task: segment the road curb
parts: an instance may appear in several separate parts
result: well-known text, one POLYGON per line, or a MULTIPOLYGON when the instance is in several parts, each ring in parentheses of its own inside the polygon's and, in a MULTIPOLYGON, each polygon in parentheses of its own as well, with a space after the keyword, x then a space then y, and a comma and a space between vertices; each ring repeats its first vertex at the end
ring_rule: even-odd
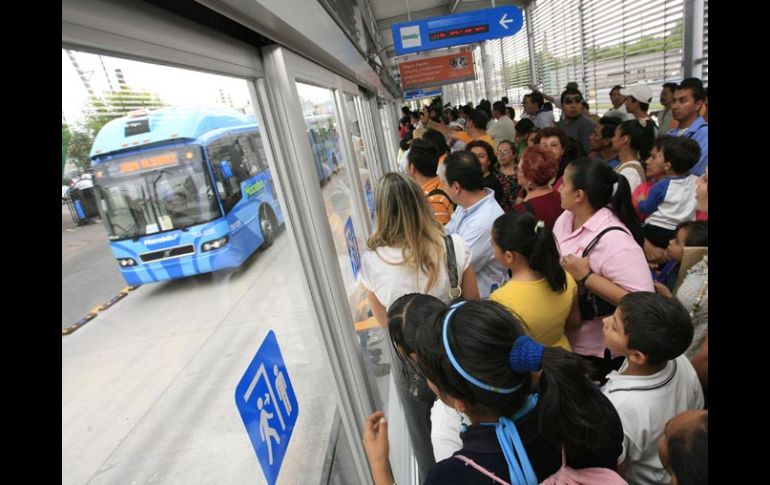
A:
POLYGON ((62 329, 62 335, 68 335, 80 328, 93 319, 101 312, 105 311, 119 301, 127 296, 129 292, 133 291, 142 285, 138 285, 136 286, 128 286, 122 290, 115 296, 109 300, 93 309, 83 317, 68 327, 62 329))

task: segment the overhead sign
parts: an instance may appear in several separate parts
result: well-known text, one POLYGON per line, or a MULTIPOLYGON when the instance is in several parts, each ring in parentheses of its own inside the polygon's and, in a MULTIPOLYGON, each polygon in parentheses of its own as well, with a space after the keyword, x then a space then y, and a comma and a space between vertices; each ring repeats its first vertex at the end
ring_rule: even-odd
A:
POLYGON ((398 23, 391 26, 396 55, 403 55, 416 52, 484 41, 509 36, 518 32, 523 27, 523 17, 521 9, 511 6, 500 7, 470 11, 451 15, 398 23))
POLYGON ((475 79, 475 74, 472 51, 467 50, 457 52, 452 54, 430 57, 399 63, 400 74, 402 90, 414 89, 424 87, 432 87, 475 79))
POLYGON ((238 385, 235 392, 236 405, 240 414, 267 481, 271 485, 276 482, 299 412, 299 406, 274 332, 270 330, 238 385))
POLYGON ((406 101, 438 96, 442 95, 442 90, 439 88, 435 89, 420 89, 404 91, 402 97, 403 100, 406 101))

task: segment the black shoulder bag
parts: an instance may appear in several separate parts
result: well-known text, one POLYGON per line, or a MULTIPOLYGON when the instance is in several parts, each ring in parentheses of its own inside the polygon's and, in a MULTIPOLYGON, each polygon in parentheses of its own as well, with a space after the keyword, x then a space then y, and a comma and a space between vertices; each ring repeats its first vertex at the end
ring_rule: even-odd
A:
MULTIPOLYGON (((596 295, 583 284, 579 284, 578 293, 580 311, 582 320, 591 320, 599 316, 605 316, 614 313, 616 306, 611 304, 597 295, 596 295)), ((615 230, 619 230, 628 233, 624 228, 617 226, 613 226, 605 229, 598 234, 588 245, 582 253, 582 257, 587 257, 605 233, 615 230)))

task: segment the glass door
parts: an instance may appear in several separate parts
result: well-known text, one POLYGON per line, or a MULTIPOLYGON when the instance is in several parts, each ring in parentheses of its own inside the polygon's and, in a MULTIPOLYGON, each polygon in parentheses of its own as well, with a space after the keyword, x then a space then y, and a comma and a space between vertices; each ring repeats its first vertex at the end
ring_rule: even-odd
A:
MULTIPOLYGON (((308 277, 303 258, 308 251, 303 220, 285 206, 286 194, 293 190, 279 176, 281 163, 263 117, 266 109, 256 95, 258 85, 265 85, 259 68, 248 78, 164 65, 181 61, 172 57, 151 63, 106 55, 62 49, 63 130, 79 141, 69 152, 71 174, 92 171, 100 211, 89 216, 95 224, 74 225, 64 217, 67 206, 63 204, 62 269, 63 328, 62 347, 62 483, 266 483, 260 452, 273 467, 279 483, 316 483, 333 476, 343 483, 364 483, 366 475, 355 467, 348 436, 341 432, 340 396, 329 354, 320 326, 329 322, 316 298, 318 282, 308 277), (285 369, 269 367, 265 378, 274 384, 276 393, 236 393, 236 388, 270 331, 275 335, 285 369), (240 412, 242 403, 265 412, 266 440, 254 439, 240 412), (115 149, 119 154, 91 166, 79 162, 75 155, 87 155, 93 145, 106 152, 115 149), (127 294, 83 325, 70 324, 118 293, 127 294), (167 139, 154 128, 168 121, 177 123, 180 139, 167 139), (139 275, 152 275, 157 279, 125 290, 128 281, 139 275), (279 434, 290 416, 297 420, 290 434, 279 434), (164 247, 162 262, 148 258, 158 246, 164 247), (211 271, 217 259, 231 261, 232 265, 211 271), (166 158, 146 156, 148 143, 166 158), (164 224, 139 223, 151 216, 164 224), (286 382, 291 383, 293 399, 287 399, 286 382), (122 123, 119 133, 107 131, 116 123, 122 123), (95 138, 82 127, 96 126, 95 138), (136 267, 118 264, 131 257, 136 267), (189 247, 191 251, 177 256, 173 251, 189 247), (151 207, 141 218, 138 207, 151 207), (86 70, 94 74, 88 78, 78 75, 86 70), (165 164, 157 169, 149 160, 165 164), (217 247, 209 249, 217 234, 217 247)), ((350 217, 350 199, 339 174, 348 163, 339 146, 338 123, 326 116, 336 108, 313 92, 315 114, 309 114, 322 173, 329 191, 330 215, 321 222, 333 224, 335 233, 345 234, 345 219, 350 217)), ((227 49, 231 56, 241 45, 227 49)))
POLYGON ((303 186, 306 195, 298 202, 314 221, 318 260, 313 262, 329 282, 328 304, 333 305, 337 316, 334 335, 327 336, 340 351, 340 376, 349 387, 351 402, 342 402, 342 407, 349 406, 349 413, 342 412, 342 424, 350 436, 351 452, 365 462, 361 440, 363 419, 375 409, 384 409, 390 418, 391 460, 398 482, 408 483, 413 471, 411 450, 394 386, 388 336, 375 322, 368 305, 360 273, 360 263, 369 233, 368 226, 375 220, 365 197, 367 183, 372 184, 366 129, 362 127, 363 118, 356 85, 291 52, 279 47, 263 48, 270 88, 269 97, 284 109, 277 116, 277 128, 282 129, 283 144, 291 154, 286 158, 292 162, 287 176, 300 179, 295 181, 303 186))
POLYGON ((371 143, 373 139, 369 130, 368 118, 364 118, 359 96, 343 92, 343 102, 347 125, 357 169, 363 191, 368 219, 368 225, 373 228, 376 212, 373 191, 373 178, 368 164, 371 157, 371 143))

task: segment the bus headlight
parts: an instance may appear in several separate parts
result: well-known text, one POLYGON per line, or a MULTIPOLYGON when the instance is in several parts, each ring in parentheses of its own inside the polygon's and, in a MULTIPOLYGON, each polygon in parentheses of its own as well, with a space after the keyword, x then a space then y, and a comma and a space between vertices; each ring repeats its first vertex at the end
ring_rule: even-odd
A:
POLYGON ((202 244, 202 251, 205 252, 218 249, 223 247, 228 244, 229 240, 229 236, 225 236, 202 244))
POLYGON ((120 258, 119 257, 118 262, 121 267, 128 267, 135 266, 137 263, 131 258, 120 258))

